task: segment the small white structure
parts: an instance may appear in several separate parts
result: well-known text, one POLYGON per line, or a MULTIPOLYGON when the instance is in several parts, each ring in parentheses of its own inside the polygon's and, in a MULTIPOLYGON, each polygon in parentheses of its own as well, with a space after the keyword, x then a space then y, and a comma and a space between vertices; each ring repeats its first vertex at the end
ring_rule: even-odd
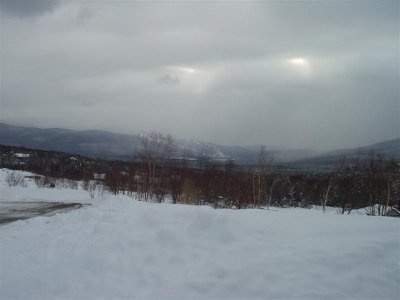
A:
POLYGON ((26 158, 30 157, 30 154, 24 153, 15 153, 15 156, 19 158, 26 158))
POLYGON ((94 173, 93 175, 93 179, 96 180, 105 180, 106 176, 106 174, 102 173, 94 173))

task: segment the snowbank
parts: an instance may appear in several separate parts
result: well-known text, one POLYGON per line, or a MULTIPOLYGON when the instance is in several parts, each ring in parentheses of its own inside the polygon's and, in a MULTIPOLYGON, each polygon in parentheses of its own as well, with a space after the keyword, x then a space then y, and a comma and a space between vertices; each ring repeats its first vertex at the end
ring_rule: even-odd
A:
POLYGON ((39 188, 33 178, 36 174, 23 171, 15 171, 3 168, 0 171, 0 198, 2 202, 29 201, 39 201, 62 202, 82 202, 89 203, 93 201, 90 197, 88 191, 83 190, 80 182, 76 182, 77 189, 67 188, 61 188, 61 182, 58 182, 56 189, 47 187, 39 188), (17 186, 10 186, 6 181, 7 176, 12 173, 16 173, 24 178, 24 186, 19 185, 17 186))
MULTIPOLYGON (((39 217, 0 226, 0 269, 1 273, 0 299, 256 299, 400 299, 400 265, 399 220, 395 218, 350 215, 324 214, 316 210, 295 209, 267 210, 215 210, 209 207, 162 204, 139 202, 127 197, 108 196, 102 200, 94 201, 92 206, 51 217, 39 217)), ((66 199, 76 202, 84 198, 80 191, 37 189, 35 197, 66 199)), ((17 196, 20 192, 18 187, 9 187, 10 194, 15 189, 17 196)))

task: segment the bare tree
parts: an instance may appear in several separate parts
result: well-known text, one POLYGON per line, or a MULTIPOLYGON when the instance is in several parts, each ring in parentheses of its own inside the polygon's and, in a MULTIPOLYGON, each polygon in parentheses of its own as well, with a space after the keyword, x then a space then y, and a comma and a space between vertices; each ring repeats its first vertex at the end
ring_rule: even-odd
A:
POLYGON ((326 208, 326 207, 328 200, 329 194, 336 180, 337 176, 337 172, 334 171, 329 174, 328 184, 326 189, 325 194, 322 200, 322 205, 323 211, 325 214, 326 208))
POLYGON ((395 186, 396 178, 400 174, 400 170, 399 165, 395 160, 393 157, 391 160, 387 162, 385 170, 386 178, 385 204, 382 213, 383 215, 387 213, 387 209, 388 210, 390 205, 393 205, 392 200, 393 191, 395 190, 395 186))
MULTIPOLYGON (((380 215, 382 212, 383 206, 382 204, 384 196, 385 186, 383 172, 384 174, 383 167, 384 161, 382 156, 378 155, 373 152, 369 153, 369 158, 367 162, 367 186, 369 202, 369 211, 370 215, 380 215)), ((390 192, 388 196, 390 197, 390 192)))
POLYGON ((277 175, 273 177, 271 183, 269 187, 269 192, 267 204, 267 209, 269 209, 271 204, 273 192, 274 188, 277 182, 278 183, 280 179, 280 177, 281 176, 277 175))
POLYGON ((330 172, 328 176, 328 182, 325 193, 324 192, 324 197, 323 197, 321 202, 323 210, 323 212, 324 214, 326 210, 326 206, 329 198, 329 194, 332 188, 336 182, 338 177, 343 169, 344 169, 346 159, 344 157, 338 168, 330 172))
POLYGON ((273 160, 272 154, 266 151, 266 146, 262 145, 260 148, 260 152, 258 156, 258 161, 253 173, 252 183, 253 187, 253 207, 260 208, 264 198, 265 192, 263 188, 264 184, 268 165, 269 167, 273 160))
POLYGON ((144 177, 143 179, 145 195, 145 200, 153 196, 157 196, 159 202, 161 202, 164 196, 163 188, 166 162, 170 159, 175 149, 175 141, 171 135, 163 135, 154 131, 149 134, 143 135, 141 138, 141 149, 139 152, 139 156, 142 162, 144 169, 144 177))

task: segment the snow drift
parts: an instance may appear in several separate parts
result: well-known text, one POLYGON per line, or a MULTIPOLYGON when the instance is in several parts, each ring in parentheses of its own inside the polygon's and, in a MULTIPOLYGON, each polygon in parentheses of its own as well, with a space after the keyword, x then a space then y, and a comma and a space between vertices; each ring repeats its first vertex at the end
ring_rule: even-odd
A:
POLYGON ((128 197, 108 195, 102 199, 91 199, 86 191, 38 188, 29 183, 26 188, 5 186, 4 181, 1 186, 3 194, 22 201, 36 199, 49 200, 91 202, 91 206, 70 212, 49 217, 39 217, 0 226, 0 299, 7 299, 368 299, 400 299, 400 266, 399 219, 358 215, 339 215, 332 212, 324 214, 319 210, 293 209, 265 210, 217 210, 204 206, 190 206, 139 202, 128 197))

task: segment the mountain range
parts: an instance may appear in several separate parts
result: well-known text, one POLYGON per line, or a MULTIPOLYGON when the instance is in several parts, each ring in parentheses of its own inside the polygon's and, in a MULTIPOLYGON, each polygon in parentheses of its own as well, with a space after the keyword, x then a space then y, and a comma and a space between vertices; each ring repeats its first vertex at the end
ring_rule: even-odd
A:
MULTIPOLYGON (((100 130, 89 130, 81 131, 56 128, 44 129, 29 127, 23 127, 0 123, 0 145, 19 146, 29 148, 64 152, 74 154, 79 154, 84 156, 127 160, 134 157, 141 145, 141 135, 118 134, 100 130)), ((400 139, 395 139, 360 148, 344 149, 320 153, 309 149, 286 149, 266 146, 267 151, 272 154, 275 163, 288 164, 299 166, 311 166, 318 164, 330 163, 344 157, 364 156, 372 152, 388 157, 400 158, 400 139)), ((260 150, 260 145, 240 146, 234 146, 220 145, 192 140, 177 140, 178 156, 185 152, 191 157, 206 156, 216 160, 223 160, 233 159, 240 163, 254 163, 260 150)))

